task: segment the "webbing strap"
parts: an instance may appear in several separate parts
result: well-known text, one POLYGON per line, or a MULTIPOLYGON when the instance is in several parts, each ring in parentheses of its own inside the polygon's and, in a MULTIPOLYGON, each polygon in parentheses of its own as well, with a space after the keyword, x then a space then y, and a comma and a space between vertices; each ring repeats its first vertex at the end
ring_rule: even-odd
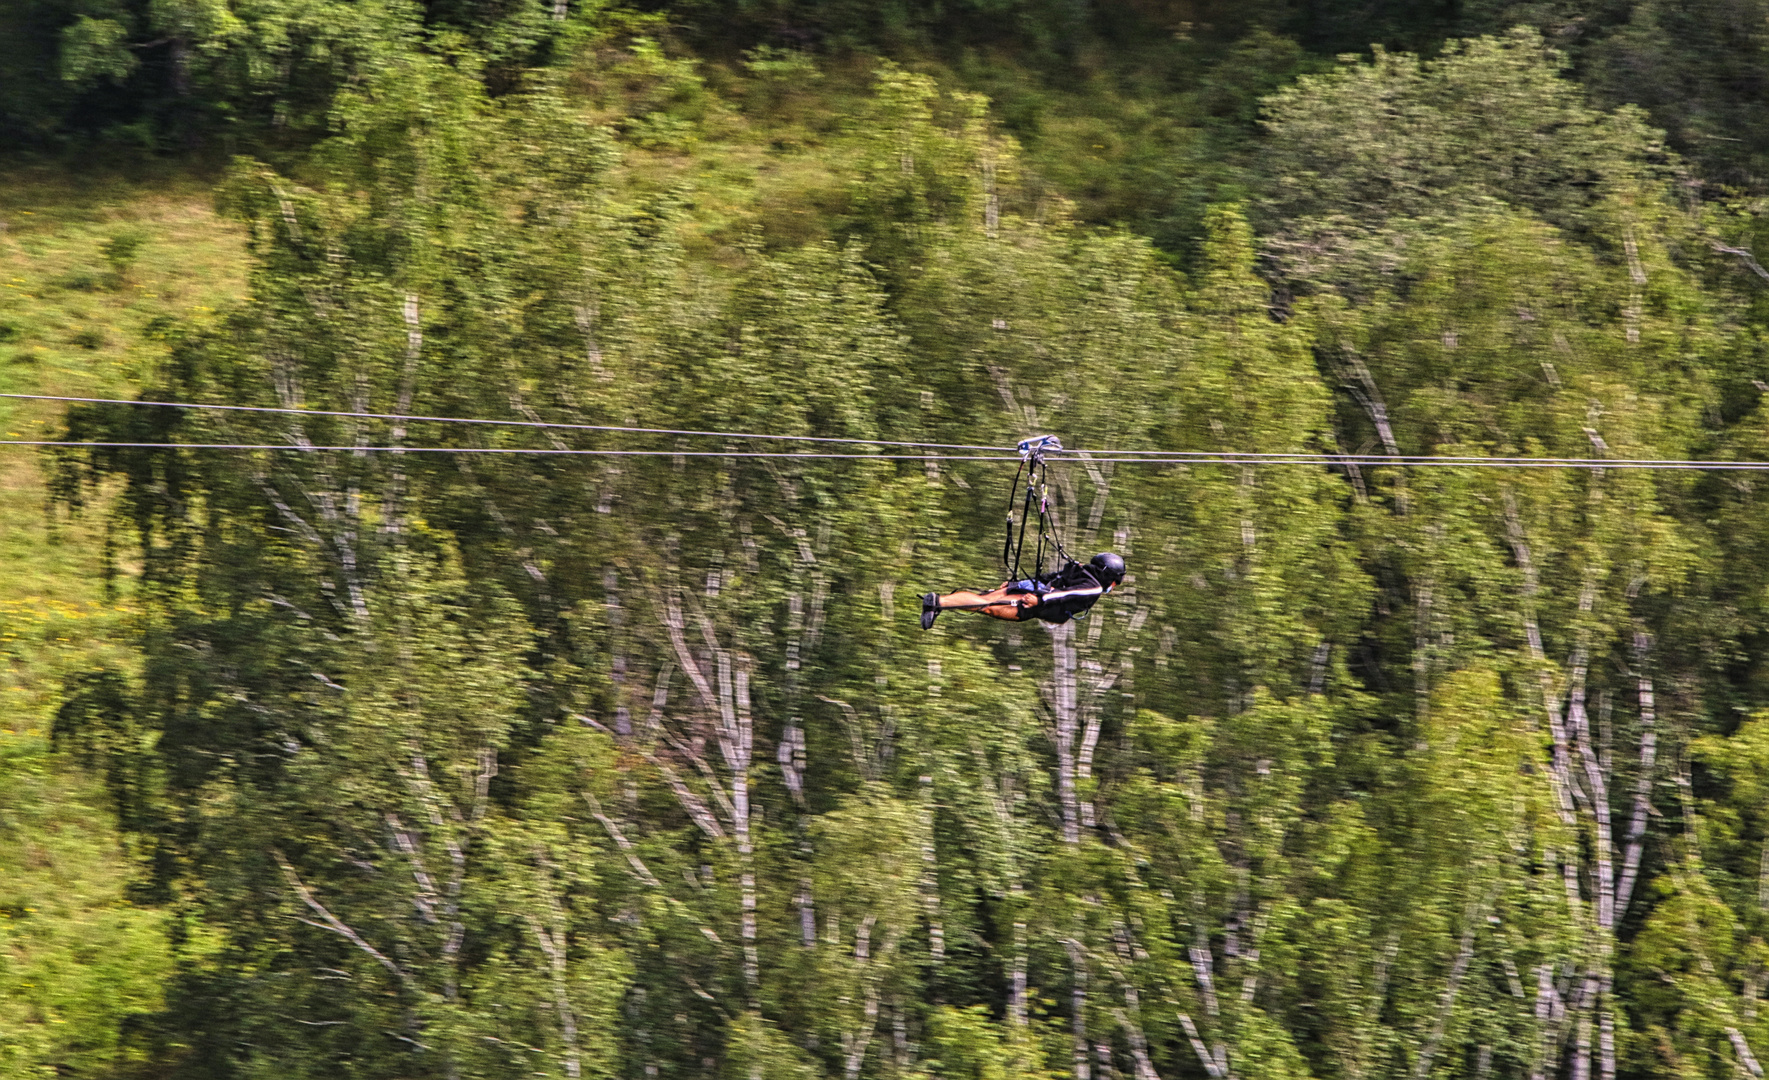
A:
POLYGON ((1072 561, 1062 544, 1052 521, 1048 492, 1048 465, 1043 452, 1047 449, 1062 450, 1061 443, 1052 435, 1022 441, 1019 445, 1021 463, 1010 486, 1007 504, 1006 529, 1002 558, 1010 580, 1020 579, 1026 529, 1035 507, 1040 524, 1035 551, 1034 578, 1042 575, 1047 550, 1066 561, 1072 561), (1022 474, 1027 478, 1017 538, 1014 529, 1013 507, 1022 474))
POLYGON ((1027 459, 1023 458, 1010 485, 1006 508, 1006 530, 1002 555, 1003 564, 1010 579, 1016 575, 1019 559, 1014 540, 1014 517, 1013 513, 1015 498, 1018 492, 1019 480, 1025 469, 1027 459))

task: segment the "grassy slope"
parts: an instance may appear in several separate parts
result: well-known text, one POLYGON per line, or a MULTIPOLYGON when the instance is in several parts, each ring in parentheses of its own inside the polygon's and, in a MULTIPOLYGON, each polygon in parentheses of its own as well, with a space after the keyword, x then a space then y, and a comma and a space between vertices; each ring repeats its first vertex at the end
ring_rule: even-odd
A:
MULTIPOLYGON (((99 1075, 119 1064, 119 1033, 129 1013, 155 1009, 169 958, 160 914, 124 903, 129 870, 100 786, 52 751, 47 734, 65 672, 123 656, 117 642, 129 616, 126 596, 105 597, 98 514, 54 522, 46 517, 41 452, 0 446, 0 1076, 99 1075)), ((199 319, 244 291, 244 255, 239 236, 213 215, 206 183, 183 175, 136 182, 73 177, 61 169, 0 174, 0 391, 88 396, 125 396, 157 353, 149 331, 157 318, 199 319), (137 233, 144 241, 128 274, 116 281, 101 246, 121 233, 137 233)), ((10 438, 54 437, 62 407, 53 403, 0 401, 0 435, 10 438)))

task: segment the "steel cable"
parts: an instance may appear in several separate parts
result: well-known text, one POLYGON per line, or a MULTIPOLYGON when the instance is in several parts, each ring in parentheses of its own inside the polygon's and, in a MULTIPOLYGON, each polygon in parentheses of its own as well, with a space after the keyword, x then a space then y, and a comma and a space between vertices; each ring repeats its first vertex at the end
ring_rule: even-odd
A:
MULTIPOLYGON (((5 439, 0 445, 133 449, 166 448, 195 450, 392 452, 397 453, 461 453, 554 456, 757 458, 796 458, 842 460, 967 461, 1021 463, 1021 458, 1008 447, 894 440, 510 420, 218 404, 5 393, 0 398, 268 414, 642 434, 919 449, 996 451, 975 455, 741 451, 418 446, 326 446, 295 443, 171 443, 5 439)), ((1677 471, 1769 471, 1769 462, 1685 459, 1539 457, 1475 455, 1410 455, 1101 449, 1067 449, 1059 454, 1095 463, 1169 465, 1271 465, 1437 467, 1568 468, 1677 471)))

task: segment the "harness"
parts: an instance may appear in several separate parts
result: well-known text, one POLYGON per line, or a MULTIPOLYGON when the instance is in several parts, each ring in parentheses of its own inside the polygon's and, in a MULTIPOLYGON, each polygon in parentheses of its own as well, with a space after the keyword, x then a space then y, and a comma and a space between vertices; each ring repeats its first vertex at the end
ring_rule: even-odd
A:
POLYGON ((1028 525, 1035 511, 1039 523, 1032 580, 1039 580, 1043 575, 1047 548, 1065 564, 1073 562, 1060 541, 1048 496, 1046 452, 1062 452, 1063 448, 1057 436, 1046 435, 1023 440, 1017 445, 1021 460, 1008 492, 1005 536, 1002 556, 1009 580, 1021 580, 1021 565, 1028 525), (1017 536, 1015 530, 1014 506, 1022 474, 1026 479, 1017 536))

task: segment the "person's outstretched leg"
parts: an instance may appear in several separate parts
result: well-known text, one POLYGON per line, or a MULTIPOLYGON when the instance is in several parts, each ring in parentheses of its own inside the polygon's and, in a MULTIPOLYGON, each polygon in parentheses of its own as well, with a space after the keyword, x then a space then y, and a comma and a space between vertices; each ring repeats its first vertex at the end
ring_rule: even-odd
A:
POLYGON ((931 628, 940 611, 950 609, 975 611, 991 617, 1011 621, 1020 621, 1022 607, 1034 605, 1039 601, 1036 595, 1027 593, 1009 593, 1005 585, 987 593, 962 590, 943 595, 924 594, 921 623, 924 630, 931 628))

